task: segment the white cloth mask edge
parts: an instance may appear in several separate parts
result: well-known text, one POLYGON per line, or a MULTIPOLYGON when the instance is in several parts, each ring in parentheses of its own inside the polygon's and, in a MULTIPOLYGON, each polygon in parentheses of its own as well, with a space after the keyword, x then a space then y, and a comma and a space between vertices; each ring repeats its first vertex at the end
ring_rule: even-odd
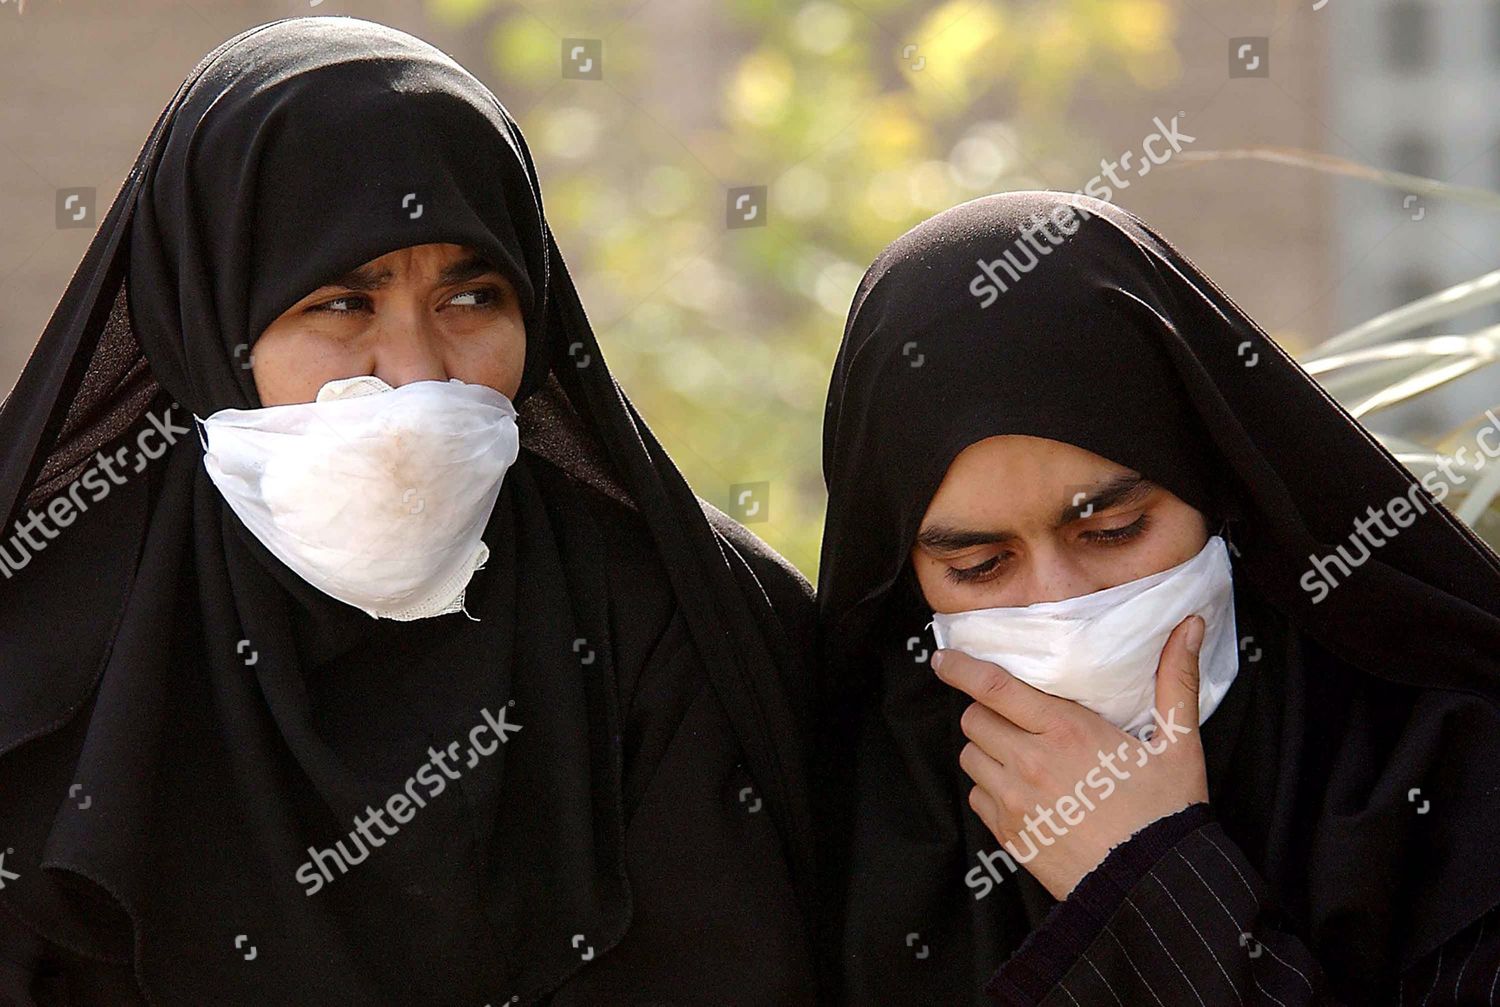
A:
POLYGON ((956 650, 1000 666, 1019 679, 1044 692, 1080 703, 1127 732, 1138 735, 1154 723, 1155 675, 1161 652, 1173 628, 1192 613, 1205 618, 1205 633, 1200 652, 1199 725, 1210 717, 1237 676, 1239 665, 1230 558, 1224 538, 1214 534, 1194 557, 1169 569, 1082 596, 1020 607, 979 609, 933 616, 931 625, 938 648, 956 650))
POLYGON ((395 389, 374 375, 358 375, 324 383, 313 402, 217 411, 198 421, 206 471, 231 509, 273 555, 317 589, 376 618, 408 621, 462 611, 468 583, 491 554, 482 538, 505 474, 520 454, 516 411, 509 398, 495 389, 454 379, 410 382, 395 389))

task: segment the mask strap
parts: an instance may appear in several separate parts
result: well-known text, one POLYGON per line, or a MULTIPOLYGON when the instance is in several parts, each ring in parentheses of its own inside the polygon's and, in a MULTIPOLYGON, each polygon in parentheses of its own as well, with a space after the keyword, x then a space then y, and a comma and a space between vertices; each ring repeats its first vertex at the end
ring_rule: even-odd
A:
POLYGON ((1241 555, 1235 543, 1232 533, 1232 524, 1229 518, 1224 518, 1221 522, 1218 531, 1214 533, 1223 539, 1230 554, 1237 559, 1241 555))
POLYGON ((200 443, 205 453, 208 451, 208 443, 204 435, 204 431, 206 428, 205 421, 195 414, 191 414, 196 423, 195 432, 197 432, 200 443))

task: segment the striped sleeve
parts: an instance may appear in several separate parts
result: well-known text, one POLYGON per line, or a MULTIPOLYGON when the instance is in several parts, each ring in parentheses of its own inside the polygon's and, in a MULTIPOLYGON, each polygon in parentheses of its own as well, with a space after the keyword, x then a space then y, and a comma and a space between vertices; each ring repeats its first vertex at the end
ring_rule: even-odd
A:
MULTIPOLYGON (((1196 804, 1148 826, 1119 846, 1061 902, 984 987, 995 1002, 1014 1007, 1135 1004, 1157 1007, 1239 1005, 1336 1005, 1319 963, 1296 935, 1278 928, 1268 885, 1217 823, 1206 804, 1196 804)), ((1410 970, 1387 1003, 1444 1007, 1493 1005, 1500 990, 1500 912, 1491 912, 1410 970)))

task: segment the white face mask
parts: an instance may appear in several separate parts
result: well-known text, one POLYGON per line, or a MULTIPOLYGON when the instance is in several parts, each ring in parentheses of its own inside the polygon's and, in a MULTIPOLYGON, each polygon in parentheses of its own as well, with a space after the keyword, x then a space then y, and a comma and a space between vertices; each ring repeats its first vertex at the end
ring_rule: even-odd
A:
POLYGON ((312 403, 221 410, 200 421, 206 434, 204 462, 211 479, 237 516, 276 557, 318 590, 378 618, 412 620, 460 611, 467 583, 490 555, 480 537, 489 520, 505 474, 520 452, 515 408, 506 396, 484 385, 426 379, 394 388, 372 375, 328 381, 312 403))
POLYGON ((938 647, 955 649, 999 666, 1038 690, 1080 703, 1125 731, 1137 735, 1154 722, 1155 674, 1162 651, 1172 630, 1191 613, 1205 618, 1205 635, 1200 651, 1199 723, 1207 721, 1238 673, 1238 654, 1229 555, 1223 538, 1214 535, 1194 558, 1167 570, 1080 597, 1022 607, 996 608, 934 616, 932 624, 938 647))

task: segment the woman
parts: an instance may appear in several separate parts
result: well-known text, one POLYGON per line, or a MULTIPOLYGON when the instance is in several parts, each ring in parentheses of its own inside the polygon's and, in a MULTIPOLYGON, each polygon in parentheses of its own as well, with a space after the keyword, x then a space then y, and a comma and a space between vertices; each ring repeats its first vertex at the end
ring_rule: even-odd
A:
POLYGON ((0 495, 12 529, 0 599, 0 994, 6 1004, 808 1002, 809 835, 802 735, 812 610, 809 586, 762 544, 695 497, 610 375, 543 215, 533 163, 516 124, 484 85, 426 42, 366 20, 281 19, 233 37, 201 61, 159 119, 0 417, 0 495))
POLYGON ((859 286, 832 379, 823 440, 829 503, 818 595, 832 685, 824 698, 830 795, 848 780, 858 792, 830 832, 845 835, 842 944, 835 948, 848 1002, 1062 1004, 1491 1004, 1500 988, 1500 765, 1491 744, 1500 728, 1500 559, 1436 501, 1448 488, 1421 487, 1204 275, 1136 217, 1102 202, 1050 193, 1011 193, 967 202, 916 227, 880 255, 859 286))

